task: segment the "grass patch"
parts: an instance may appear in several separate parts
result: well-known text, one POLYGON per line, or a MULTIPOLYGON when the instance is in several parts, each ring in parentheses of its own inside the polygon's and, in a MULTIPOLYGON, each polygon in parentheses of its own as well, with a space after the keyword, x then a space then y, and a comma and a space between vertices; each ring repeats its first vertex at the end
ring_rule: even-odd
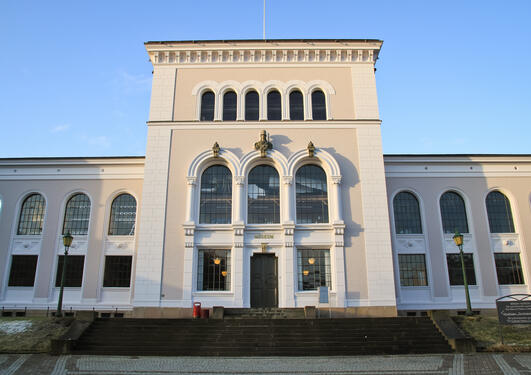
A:
POLYGON ((460 328, 476 340, 478 349, 484 351, 520 351, 531 352, 531 325, 500 325, 498 321, 497 317, 475 316, 472 317, 458 316, 453 318, 460 328), (503 334, 503 345, 500 333, 500 326, 503 334))
POLYGON ((59 337, 67 331, 72 319, 60 319, 40 317, 21 317, 17 318, 9 317, 0 317, 0 352, 5 353, 36 353, 49 352, 51 340, 59 337))

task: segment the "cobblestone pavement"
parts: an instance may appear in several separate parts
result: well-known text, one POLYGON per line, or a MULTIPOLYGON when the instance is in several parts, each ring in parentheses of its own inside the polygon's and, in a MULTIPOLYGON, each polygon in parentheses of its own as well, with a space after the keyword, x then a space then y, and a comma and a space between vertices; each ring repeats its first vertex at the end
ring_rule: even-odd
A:
POLYGON ((143 357, 121 356, 87 356, 79 355, 51 356, 43 354, 8 354, 0 355, 0 375, 30 374, 73 375, 103 374, 107 375, 138 374, 199 374, 204 375, 227 374, 279 374, 331 374, 335 375, 352 374, 382 375, 391 374, 442 374, 451 375, 474 374, 488 375, 492 374, 531 375, 531 354, 505 353, 501 354, 462 354, 379 356, 335 357, 242 357, 238 358, 202 357, 143 357))

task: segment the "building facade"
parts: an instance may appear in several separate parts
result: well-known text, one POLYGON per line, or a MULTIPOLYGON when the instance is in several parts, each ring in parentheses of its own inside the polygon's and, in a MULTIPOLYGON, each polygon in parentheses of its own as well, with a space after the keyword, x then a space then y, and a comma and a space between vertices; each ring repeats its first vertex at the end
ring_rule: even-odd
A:
POLYGON ((131 316, 186 315, 195 301, 207 306, 244 307, 299 307, 319 305, 318 287, 328 286, 330 307, 343 316, 394 316, 398 312, 464 308, 464 295, 457 253, 451 237, 456 229, 465 234, 465 258, 474 309, 494 308, 497 296, 514 293, 529 293, 528 240, 531 223, 531 156, 383 155, 374 70, 382 42, 377 40, 280 40, 256 41, 151 42, 145 44, 154 69, 146 158, 78 158, 0 159, 0 304, 9 309, 26 308, 42 311, 56 306, 63 261, 62 236, 69 232, 75 237, 68 259, 65 298, 66 308, 127 311, 131 316))

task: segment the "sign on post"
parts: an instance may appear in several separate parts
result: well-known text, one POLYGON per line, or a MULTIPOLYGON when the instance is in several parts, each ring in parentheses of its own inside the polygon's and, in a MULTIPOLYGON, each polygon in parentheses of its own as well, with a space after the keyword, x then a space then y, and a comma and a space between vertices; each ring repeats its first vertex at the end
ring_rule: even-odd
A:
POLYGON ((498 315, 499 323, 507 325, 514 324, 531 324, 531 295, 527 294, 512 294, 496 299, 496 304, 498 315))

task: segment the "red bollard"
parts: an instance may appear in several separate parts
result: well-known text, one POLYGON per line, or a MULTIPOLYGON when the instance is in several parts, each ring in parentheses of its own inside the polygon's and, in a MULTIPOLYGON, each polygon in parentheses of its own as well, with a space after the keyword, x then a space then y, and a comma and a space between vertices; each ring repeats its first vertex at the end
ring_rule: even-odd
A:
POLYGON ((201 317, 201 303, 199 302, 195 302, 193 305, 193 319, 197 319, 201 317))

